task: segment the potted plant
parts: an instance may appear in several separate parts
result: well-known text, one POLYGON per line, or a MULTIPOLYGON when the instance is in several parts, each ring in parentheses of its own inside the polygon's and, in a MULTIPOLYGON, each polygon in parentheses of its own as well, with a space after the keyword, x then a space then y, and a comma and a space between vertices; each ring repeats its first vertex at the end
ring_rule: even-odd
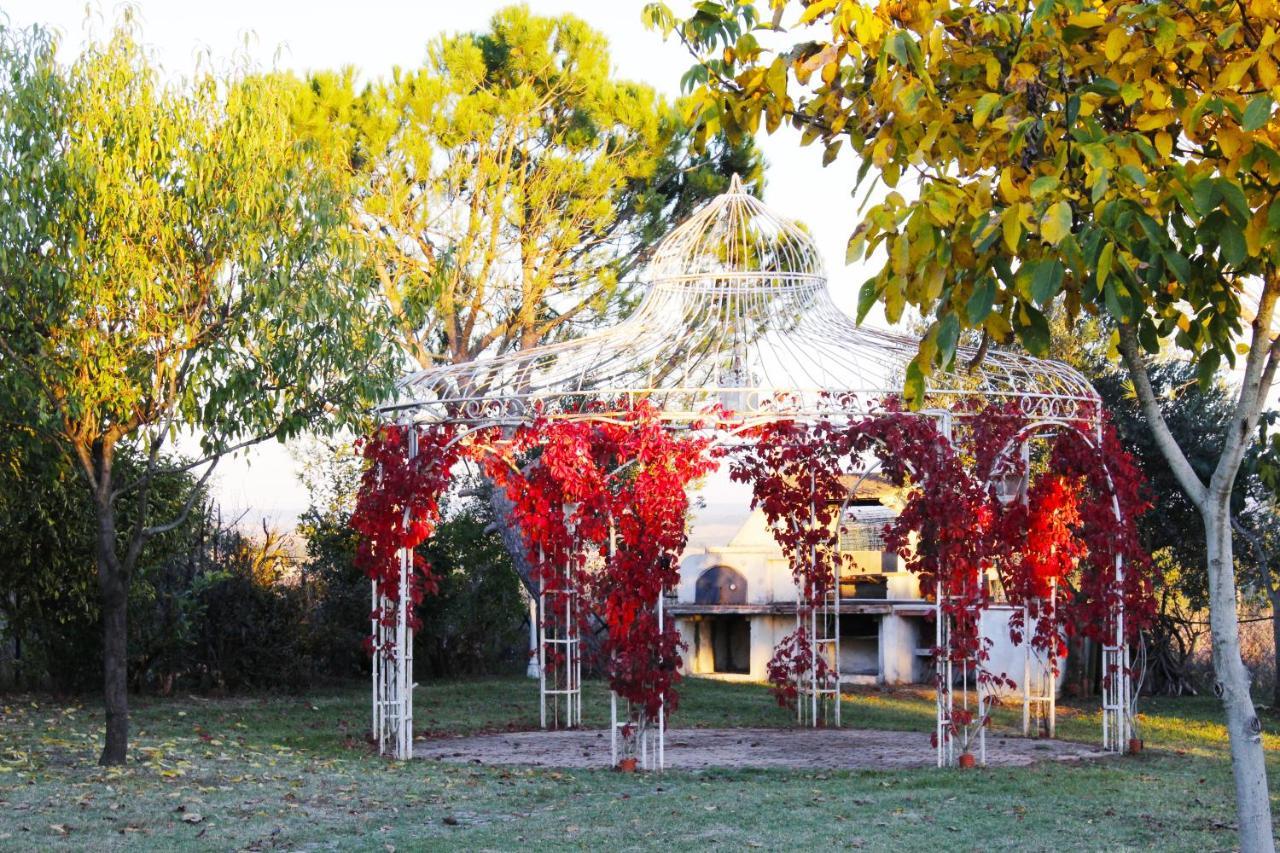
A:
POLYGON ((634 722, 629 722, 621 727, 620 755, 616 770, 626 773, 633 773, 637 770, 638 760, 638 751, 641 735, 638 724, 634 722))
POLYGON ((958 760, 958 767, 965 769, 974 768, 977 763, 972 749, 984 727, 988 725, 990 720, 991 707, 994 703, 993 699, 987 698, 987 707, 980 715, 968 709, 954 709, 952 715, 955 736, 959 739, 960 753, 958 760))
POLYGON ((1131 755, 1137 755, 1142 752, 1144 744, 1140 731, 1136 706, 1136 695, 1131 698, 1126 711, 1126 715, 1130 735, 1127 746, 1127 752, 1131 755))

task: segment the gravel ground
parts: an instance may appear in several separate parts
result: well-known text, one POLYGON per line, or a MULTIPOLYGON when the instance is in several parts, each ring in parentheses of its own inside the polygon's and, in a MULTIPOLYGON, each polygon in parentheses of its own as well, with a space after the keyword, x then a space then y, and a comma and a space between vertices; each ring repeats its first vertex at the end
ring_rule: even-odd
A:
MULTIPOLYGON (((874 730, 731 728, 727 729, 674 729, 667 732, 666 763, 670 769, 738 768, 897 769, 933 766, 937 756, 927 733, 874 730)), ((424 739, 415 744, 415 757, 447 762, 523 766, 573 768, 608 767, 610 760, 610 745, 607 730, 578 730, 570 731, 535 731, 424 739)), ((1098 745, 1046 739, 994 736, 987 738, 987 764, 1020 767, 1044 760, 1074 760, 1104 757, 1098 745)))

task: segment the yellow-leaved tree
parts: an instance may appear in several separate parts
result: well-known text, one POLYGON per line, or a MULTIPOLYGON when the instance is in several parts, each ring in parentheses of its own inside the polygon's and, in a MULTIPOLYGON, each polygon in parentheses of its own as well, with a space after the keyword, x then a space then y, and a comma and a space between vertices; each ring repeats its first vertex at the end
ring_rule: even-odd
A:
POLYGON ((962 332, 976 329, 986 347, 1018 341, 1035 355, 1046 352, 1051 334, 1045 310, 1060 301, 1070 317, 1095 314, 1108 322, 1158 445, 1203 519, 1207 535, 1214 667, 1228 727, 1244 849, 1274 850, 1261 732, 1239 646, 1229 503, 1234 481, 1280 364, 1275 307, 1280 289, 1280 132, 1273 105, 1280 99, 1280 6, 1273 0, 1020 0, 863 3, 856 0, 770 1, 764 10, 749 2, 699 2, 684 20, 659 3, 646 8, 648 23, 680 37, 696 55, 697 109, 705 131, 749 134, 789 123, 825 147, 825 163, 848 152, 892 191, 867 211, 849 243, 849 260, 885 256, 860 293, 860 313, 881 301, 891 322, 913 305, 931 322, 907 376, 906 394, 919 400, 933 370, 951 366, 962 332), (1192 467, 1162 418, 1148 375, 1148 359, 1164 347, 1185 351, 1207 384, 1224 365, 1237 369, 1235 404, 1217 466, 1206 480, 1192 467))
MULTIPOLYGON (((713 135, 695 150, 680 110, 648 86, 617 78, 605 37, 574 15, 541 16, 520 5, 497 10, 485 30, 442 36, 429 42, 424 66, 397 70, 388 78, 358 89, 351 74, 317 73, 309 80, 314 97, 293 115, 298 131, 323 149, 343 155, 350 165, 352 216, 392 323, 387 329, 414 369, 462 363, 576 337, 617 319, 637 299, 639 272, 661 237, 701 202, 724 190, 732 173, 760 182, 761 158, 749 139, 733 143, 713 135)), ((491 489, 490 498, 500 532, 527 587, 537 588, 504 490, 491 489)))

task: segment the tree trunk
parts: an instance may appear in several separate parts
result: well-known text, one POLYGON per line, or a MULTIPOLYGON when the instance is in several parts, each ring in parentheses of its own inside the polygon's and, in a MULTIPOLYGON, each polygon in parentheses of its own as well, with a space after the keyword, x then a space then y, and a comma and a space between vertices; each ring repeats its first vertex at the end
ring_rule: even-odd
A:
POLYGON ((99 502, 96 506, 98 532, 95 545, 102 608, 104 697, 106 717, 106 739, 99 761, 101 765, 120 765, 126 762, 128 740, 127 625, 128 580, 115 550, 116 538, 114 512, 110 505, 99 502))
POLYGON ((1269 597, 1272 610, 1273 650, 1273 691, 1272 708, 1273 712, 1280 712, 1280 592, 1269 592, 1269 597))
POLYGON ((513 517, 515 504, 507 494, 505 490, 486 478, 489 485, 489 502, 499 536, 516 572, 528 592, 536 600, 539 588, 526 555, 523 536, 513 517))
POLYGON ((1223 703, 1228 729, 1233 775, 1236 789, 1241 848, 1250 853, 1275 850, 1260 721, 1257 717, 1250 693, 1250 679, 1241 657, 1229 506, 1230 491, 1213 490, 1202 511, 1206 532, 1213 660, 1216 679, 1215 688, 1223 703))

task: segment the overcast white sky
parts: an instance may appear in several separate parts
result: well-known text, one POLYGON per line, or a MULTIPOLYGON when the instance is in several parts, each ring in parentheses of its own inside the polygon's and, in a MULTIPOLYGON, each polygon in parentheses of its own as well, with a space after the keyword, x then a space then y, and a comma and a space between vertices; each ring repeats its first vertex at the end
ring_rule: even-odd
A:
MULTIPOLYGON (((131 5, 141 17, 143 37, 167 72, 179 75, 190 72, 203 51, 221 59, 236 51, 246 51, 261 64, 302 70, 353 65, 368 79, 386 74, 392 67, 418 65, 425 57, 425 45, 439 33, 484 29, 492 12, 510 3, 497 0, 467 0, 463 2, 368 0, 357 4, 327 0, 224 0, 198 3, 175 0, 145 0, 131 5)), ((801 219, 812 229, 827 260, 835 299, 850 310, 867 271, 843 267, 844 246, 856 223, 855 206, 848 194, 857 166, 851 158, 822 169, 820 148, 799 148, 797 135, 786 132, 760 139, 768 161, 766 200, 782 214, 801 219)), ((645 29, 640 20, 643 0, 530 0, 529 7, 543 14, 573 13, 608 36, 619 76, 648 83, 672 98, 678 94, 679 79, 691 62, 682 48, 645 29)), ((263 517, 290 528, 307 503, 307 494, 297 479, 294 462, 286 447, 272 443, 221 464, 214 489, 229 517, 247 511, 250 522, 263 517)), ((64 60, 72 58, 84 42, 86 15, 92 15, 93 29, 101 34, 125 6, 118 4, 87 5, 83 0, 9 0, 3 8, 13 26, 42 23, 61 32, 64 60)))

